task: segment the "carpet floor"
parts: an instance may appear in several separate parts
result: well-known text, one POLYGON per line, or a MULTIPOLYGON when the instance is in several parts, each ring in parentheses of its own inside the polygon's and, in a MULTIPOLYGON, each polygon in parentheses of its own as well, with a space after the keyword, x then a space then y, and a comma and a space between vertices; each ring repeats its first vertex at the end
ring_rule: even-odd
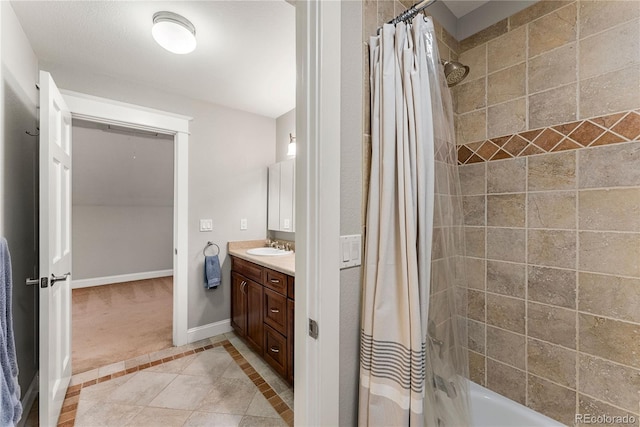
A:
POLYGON ((168 348, 172 346, 173 298, 173 276, 160 278, 136 281, 72 290, 72 367, 73 375, 168 348))

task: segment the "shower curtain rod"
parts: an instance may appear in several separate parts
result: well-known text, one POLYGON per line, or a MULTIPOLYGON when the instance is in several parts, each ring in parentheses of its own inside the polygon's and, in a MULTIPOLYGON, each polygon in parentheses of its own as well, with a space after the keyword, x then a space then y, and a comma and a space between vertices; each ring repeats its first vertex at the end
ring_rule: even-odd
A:
POLYGON ((415 4, 405 11, 400 14, 396 17, 387 23, 395 25, 400 22, 406 21, 411 19, 420 12, 428 7, 438 0, 424 0, 415 4))

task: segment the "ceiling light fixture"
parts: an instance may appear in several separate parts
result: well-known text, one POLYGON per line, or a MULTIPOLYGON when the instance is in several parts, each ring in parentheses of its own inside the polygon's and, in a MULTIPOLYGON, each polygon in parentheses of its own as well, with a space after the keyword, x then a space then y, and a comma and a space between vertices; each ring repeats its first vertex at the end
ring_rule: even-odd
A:
POLYGON ((156 42, 165 49, 173 53, 180 54, 186 54, 192 52, 196 47, 195 28, 191 22, 182 16, 172 12, 162 11, 154 14, 153 21, 152 35, 156 42))
POLYGON ((288 145, 287 156, 295 156, 296 154, 296 137, 294 136, 290 133, 290 141, 288 145))

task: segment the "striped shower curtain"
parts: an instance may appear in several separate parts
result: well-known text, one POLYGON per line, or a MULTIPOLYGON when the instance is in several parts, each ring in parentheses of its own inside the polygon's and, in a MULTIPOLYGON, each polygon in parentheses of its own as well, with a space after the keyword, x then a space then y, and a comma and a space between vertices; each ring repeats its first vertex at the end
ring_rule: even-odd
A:
POLYGON ((438 363, 428 360, 431 343, 428 333, 433 250, 434 232, 434 204, 437 216, 439 209, 435 200, 436 162, 440 147, 455 153, 450 97, 440 65, 432 21, 419 13, 411 23, 385 24, 378 36, 370 38, 371 113, 372 146, 366 233, 360 367, 359 422, 360 426, 438 426, 446 417, 438 414, 432 407, 438 404, 432 388, 436 376, 432 371, 438 363))

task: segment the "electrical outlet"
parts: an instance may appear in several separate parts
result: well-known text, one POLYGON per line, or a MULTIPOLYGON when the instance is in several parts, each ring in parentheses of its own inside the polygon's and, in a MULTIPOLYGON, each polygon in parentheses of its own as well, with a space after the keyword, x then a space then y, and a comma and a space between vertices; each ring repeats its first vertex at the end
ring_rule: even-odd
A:
POLYGON ((247 224, 247 220, 246 218, 242 218, 240 221, 240 229, 243 230, 247 230, 248 226, 247 224))

